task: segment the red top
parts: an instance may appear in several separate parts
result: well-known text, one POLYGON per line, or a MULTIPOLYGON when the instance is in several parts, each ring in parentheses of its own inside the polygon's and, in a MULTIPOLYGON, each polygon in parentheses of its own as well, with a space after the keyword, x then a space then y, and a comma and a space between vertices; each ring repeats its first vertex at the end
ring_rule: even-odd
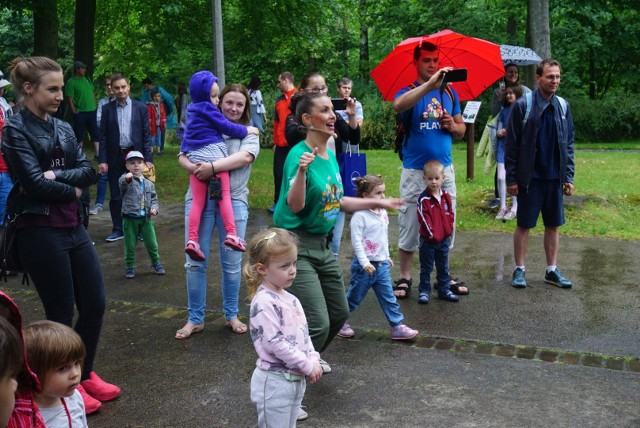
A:
POLYGON ((157 127, 159 126, 161 131, 166 131, 166 113, 162 101, 159 105, 160 113, 160 121, 159 125, 157 122, 156 105, 153 103, 147 103, 149 116, 150 124, 150 136, 156 136, 157 127))
POLYGON ((420 235, 431 242, 437 243, 441 242, 452 235, 455 218, 452 205, 451 198, 448 192, 443 191, 439 202, 426 188, 418 198, 418 210, 417 214, 420 225, 420 235))
POLYGON ((281 147, 286 147, 288 144, 285 136, 286 120, 290 113, 289 106, 291 97, 297 90, 295 87, 287 92, 282 94, 276 101, 275 105, 274 126, 273 125, 274 133, 274 145, 281 147))

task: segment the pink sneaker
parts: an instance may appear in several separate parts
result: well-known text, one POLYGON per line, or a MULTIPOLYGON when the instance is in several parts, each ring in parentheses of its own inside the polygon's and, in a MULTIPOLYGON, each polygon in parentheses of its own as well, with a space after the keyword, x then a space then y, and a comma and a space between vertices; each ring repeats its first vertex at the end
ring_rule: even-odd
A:
POLYGON ((197 261, 205 261, 205 257, 201 250, 199 245, 197 242, 189 240, 185 248, 185 252, 192 260, 197 261))
POLYGON ((338 333, 336 334, 339 336, 345 338, 352 338, 356 335, 355 334, 354 330, 350 327, 349 323, 345 323, 338 333))
POLYGON ((402 324, 395 327, 391 327, 391 339, 396 340, 407 340, 412 339, 420 333, 416 330, 412 329, 405 325, 402 324))
POLYGON ((246 251, 246 242, 242 239, 236 235, 228 234, 223 244, 237 251, 244 252, 246 251))
POLYGON ((82 385, 78 385, 77 389, 80 393, 84 403, 85 409, 85 413, 88 415, 96 412, 102 407, 102 403, 89 395, 85 390, 82 385))
POLYGON ((93 370, 90 374, 90 378, 80 383, 82 388, 83 387, 87 394, 100 401, 109 401, 118 397, 121 391, 119 387, 108 383, 102 380, 93 370))

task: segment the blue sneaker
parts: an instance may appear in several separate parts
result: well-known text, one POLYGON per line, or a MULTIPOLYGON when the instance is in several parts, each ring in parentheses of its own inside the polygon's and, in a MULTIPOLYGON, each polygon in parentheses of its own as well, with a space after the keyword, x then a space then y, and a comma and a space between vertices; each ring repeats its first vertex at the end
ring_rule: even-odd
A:
POLYGON ((163 264, 157 263, 152 265, 152 269, 153 269, 155 274, 158 275, 165 275, 165 270, 162 265, 163 264))
POLYGON ((418 299, 418 303, 423 304, 428 304, 430 299, 429 298, 429 294, 425 292, 420 292, 419 295, 418 299))
POLYGON ((135 278, 136 274, 134 269, 132 268, 126 268, 125 274, 125 278, 130 279, 131 279, 135 278))
POLYGON ((114 232, 107 236, 105 240, 108 242, 114 242, 120 240, 122 240, 124 237, 122 232, 114 232))
POLYGON ((276 208, 276 204, 275 202, 272 206, 267 209, 267 210, 270 214, 274 214, 276 208))
POLYGON ((545 282, 556 286, 562 288, 572 288, 572 282, 564 277, 560 271, 556 268, 555 270, 550 272, 546 272, 544 280, 545 282))
POLYGON ((525 276, 525 270, 520 268, 518 268, 514 270, 511 285, 516 288, 524 288, 527 286, 525 276))

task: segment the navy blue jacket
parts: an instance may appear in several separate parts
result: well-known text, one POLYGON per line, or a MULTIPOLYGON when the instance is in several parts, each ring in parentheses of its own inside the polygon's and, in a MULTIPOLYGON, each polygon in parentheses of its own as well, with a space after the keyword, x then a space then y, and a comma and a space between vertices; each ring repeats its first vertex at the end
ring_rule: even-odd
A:
MULTIPOLYGON (((538 129, 541 114, 547 102, 537 88, 532 95, 532 106, 528 120, 523 129, 522 123, 526 110, 526 97, 519 98, 512 108, 507 128, 505 152, 506 185, 510 186, 516 184, 527 188, 531 181, 535 164, 538 129)), ((558 175, 562 180, 561 184, 574 182, 574 129, 571 111, 568 104, 564 116, 557 97, 553 95, 550 101, 554 108, 554 118, 558 140, 559 157, 560 161, 558 175)))
MULTIPOLYGON (((103 106, 100 126, 101 132, 99 154, 99 163, 106 163, 112 167, 122 162, 122 156, 120 148, 120 131, 117 118, 116 104, 118 100, 113 100, 103 106)), ((148 110, 147 106, 136 100, 131 100, 131 141, 133 144, 133 150, 140 151, 144 156, 145 162, 153 162, 152 147, 152 141, 150 133, 148 110)))

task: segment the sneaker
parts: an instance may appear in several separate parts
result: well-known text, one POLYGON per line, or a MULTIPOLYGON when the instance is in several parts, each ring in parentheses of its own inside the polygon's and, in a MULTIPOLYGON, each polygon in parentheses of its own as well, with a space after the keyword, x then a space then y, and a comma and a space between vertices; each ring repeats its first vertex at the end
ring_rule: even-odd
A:
POLYGON ((125 274, 125 278, 130 279, 132 279, 136 277, 136 274, 134 268, 126 268, 125 274))
POLYGON ((449 289, 446 290, 438 293, 438 299, 450 302, 458 302, 460 297, 456 295, 449 289))
POLYGON ((297 421, 303 421, 307 419, 308 419, 308 413, 303 409, 303 405, 299 408, 299 412, 297 417, 297 421))
POLYGON ((124 237, 122 232, 114 232, 107 236, 105 240, 108 242, 114 242, 120 240, 122 240, 124 237))
POLYGON ((572 288, 572 282, 564 277, 560 271, 556 268, 555 270, 550 272, 546 272, 544 280, 547 283, 555 285, 561 288, 572 288))
POLYGON ((350 327, 349 323, 345 323, 338 333, 336 334, 339 336, 345 338, 351 338, 355 336, 355 334, 354 330, 350 327))
POLYGON ((197 261, 204 261, 205 257, 203 253, 200 249, 199 243, 189 240, 185 248, 185 252, 192 260, 197 261))
POLYGON ((527 286, 525 276, 525 270, 520 268, 514 269, 511 285, 516 288, 523 288, 527 286))
POLYGON ((391 339, 396 340, 408 340, 416 337, 419 333, 418 331, 410 328, 403 324, 401 324, 395 327, 391 327, 391 339))
POLYGON ((331 373, 332 370, 330 366, 325 360, 321 359, 319 359, 318 363, 319 363, 323 370, 323 374, 331 373))
POLYGON ((83 400, 85 408, 85 414, 91 414, 97 411, 102 407, 102 403, 98 400, 90 396, 85 390, 82 385, 77 385, 77 389, 81 396, 83 400))
POLYGON ((141 233, 138 233, 137 238, 138 241, 144 241, 144 239, 141 233))
POLYGON ((155 274, 158 275, 165 275, 165 270, 162 265, 163 264, 158 263, 152 265, 152 269, 153 269, 155 274))
POLYGON ((95 205, 89 212, 90 215, 95 215, 99 214, 102 210, 103 209, 102 204, 95 204, 95 205))
POLYGON ((93 370, 90 374, 90 378, 82 382, 81 385, 90 396, 100 401, 109 401, 115 399, 120 395, 121 389, 115 385, 107 383, 99 377, 93 370))
POLYGON ((515 219, 517 216, 516 212, 510 210, 504 215, 503 220, 504 221, 509 221, 515 219))
POLYGON ((273 214, 274 214, 276 208, 276 204, 275 202, 272 206, 267 209, 268 213, 273 214))
POLYGON ((430 299, 429 298, 429 294, 425 292, 421 292, 419 295, 418 299, 418 303, 423 304, 428 304, 430 299))
POLYGON ((494 209, 500 206, 500 199, 496 198, 494 198, 487 203, 487 207, 490 209, 494 209))
POLYGON ((502 220, 506 217, 505 216, 509 211, 505 208, 501 208, 495 218, 497 220, 502 220))

